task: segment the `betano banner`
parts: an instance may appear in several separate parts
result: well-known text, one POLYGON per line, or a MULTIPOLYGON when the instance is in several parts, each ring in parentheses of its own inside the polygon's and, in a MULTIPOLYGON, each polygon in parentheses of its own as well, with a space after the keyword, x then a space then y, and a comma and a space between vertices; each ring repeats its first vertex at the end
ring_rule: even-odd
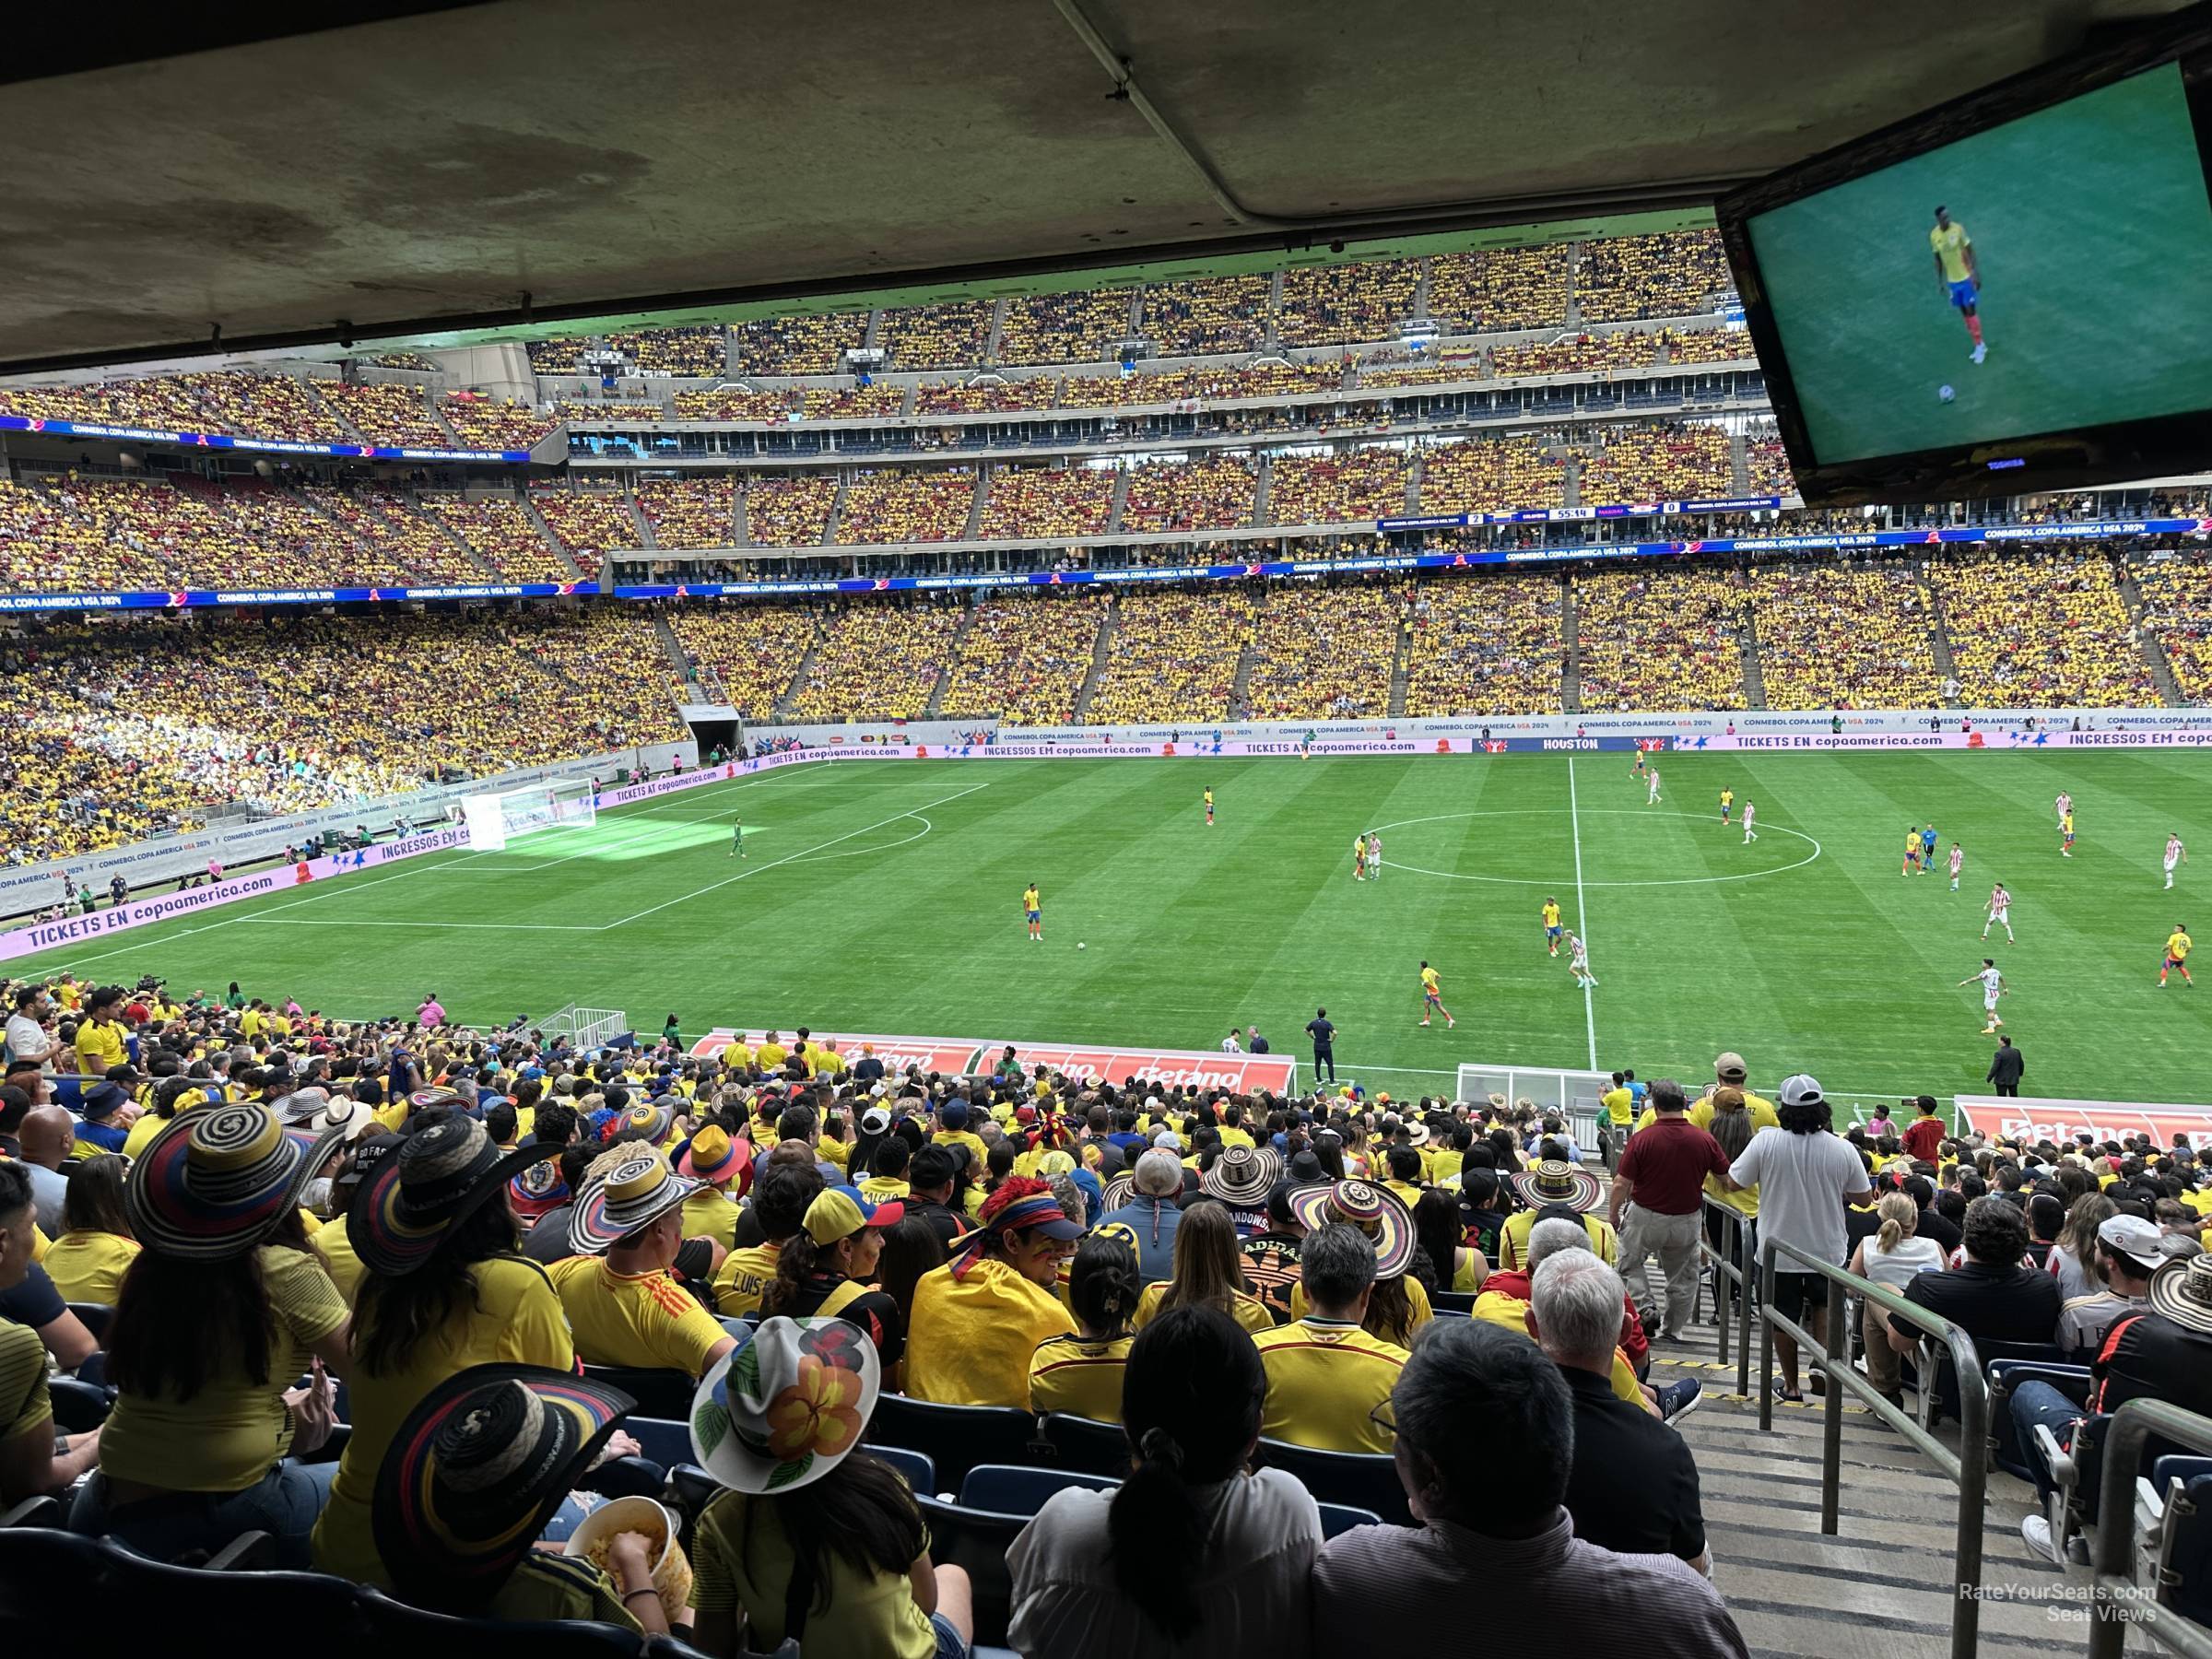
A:
MULTIPOLYGON (((1287 1093, 1296 1085, 1297 1062, 1285 1056, 1013 1041, 1015 1061, 1026 1075, 1041 1065, 1085 1081, 1124 1081, 1245 1092, 1260 1088, 1287 1093)), ((1000 1062, 1009 1045, 1006 1040, 811 1032, 812 1041, 835 1041, 849 1068, 869 1047, 892 1077, 913 1066, 926 1073, 964 1076, 987 1073, 1000 1062)), ((755 1048, 766 1039, 766 1030, 720 1028, 693 1042, 689 1052, 695 1057, 717 1056, 735 1040, 755 1048)), ((787 1047, 795 1041, 788 1030, 782 1033, 787 1047)))
POLYGON ((1960 1129, 2031 1141, 2048 1140, 2065 1147, 2077 1135, 2088 1134, 2099 1144, 2147 1134, 2160 1147, 2171 1147, 2177 1135, 2201 1149, 2212 1142, 2212 1104, 2147 1103, 2045 1098, 2007 1098, 1969 1094, 1957 1096, 1954 1102, 1960 1129))

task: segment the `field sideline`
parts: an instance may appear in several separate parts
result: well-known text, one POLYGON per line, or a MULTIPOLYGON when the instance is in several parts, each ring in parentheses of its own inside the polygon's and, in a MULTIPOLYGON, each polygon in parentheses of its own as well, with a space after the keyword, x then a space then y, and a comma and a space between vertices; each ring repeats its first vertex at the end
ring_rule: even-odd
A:
POLYGON ((2013 888, 2017 947, 1987 947, 2016 989, 2003 1007, 2034 1093, 2175 1101, 2201 1100, 2212 993, 2155 986, 2161 941, 2191 911, 2198 881, 2212 895, 2212 770, 2185 753, 1659 756, 1664 801, 1649 806, 1628 756, 919 762, 798 767, 678 793, 490 853, 446 853, 23 960, 18 974, 71 970, 124 982, 153 971, 179 989, 243 987, 355 1018, 408 1009, 433 990, 460 1020, 490 1024, 577 1002, 623 1007, 644 1032, 676 1011, 687 1034, 731 1024, 1213 1049, 1233 1021, 1304 1059, 1303 1021, 1328 1006, 1343 1075, 1400 1095, 1448 1091, 1460 1062, 1617 1067, 1702 1081, 1721 1048, 1745 1052, 1759 1084, 1805 1068, 1841 1099, 1979 1090, 1989 1051, 1976 990, 1955 984, 1980 966, 1983 900, 1994 877, 2013 888), (1589 940, 1599 988, 1585 997, 1543 947, 1536 909, 1550 894, 1589 940), (1905 826, 1929 821, 1967 851, 1966 879, 1899 875, 1905 826), (1418 1028, 1417 962, 1436 964, 1458 1029, 1418 1028), (1384 879, 1353 883, 1350 845, 1362 829, 1383 831, 1384 879), (1717 822, 1722 785, 1759 806, 1759 842, 1717 822), (2160 891, 2159 852, 2171 828, 2194 847, 2176 894, 2160 891), (2063 787, 2077 798, 2077 856, 2060 859, 2051 801, 2063 787), (1046 942, 1027 941, 1018 900, 1030 879, 1043 888, 1046 942), (733 817, 745 818, 747 857, 729 857, 733 817), (1219 823, 1206 827, 1199 794, 1211 784, 1219 823))

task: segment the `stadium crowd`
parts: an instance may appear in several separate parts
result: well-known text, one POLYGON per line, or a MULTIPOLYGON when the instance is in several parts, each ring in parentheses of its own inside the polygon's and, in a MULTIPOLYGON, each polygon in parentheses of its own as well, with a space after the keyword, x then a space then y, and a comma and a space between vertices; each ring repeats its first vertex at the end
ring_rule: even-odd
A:
POLYGON ((547 542, 521 500, 510 495, 465 500, 446 495, 422 498, 422 510, 464 545, 505 582, 572 581, 578 573, 547 542))
POLYGON ((999 718, 1012 724, 1038 726, 1065 724, 1073 718, 1077 701, 1093 662, 1100 629, 1107 618, 1110 595, 1084 590, 1029 588, 985 595, 978 601, 939 712, 948 719, 999 718))
POLYGON ((1752 566, 1750 596, 1767 707, 1777 709, 1919 709, 1941 706, 1943 683, 1933 651, 1930 608, 1912 561, 1884 560, 1862 564, 1794 561, 1752 566))
POLYGON ((2100 552, 2006 550, 1997 553, 1961 553, 1929 560, 1928 578, 1942 605, 1950 651, 1963 701, 1973 707, 2119 706, 2156 704, 2159 695, 2111 559, 2100 552))
POLYGON ((1199 531, 1242 527, 1252 521, 1257 477, 1250 459, 1202 451, 1185 462, 1152 461, 1130 470, 1121 519, 1121 529, 1133 532, 1199 531))
POLYGON ((359 441, 373 444, 445 448, 453 445, 455 436, 440 423, 422 387, 417 383, 318 381, 316 392, 348 425, 359 441))
POLYGON ((1145 285, 1141 301, 1141 333, 1158 358, 1238 354, 1256 350, 1265 341, 1271 286, 1265 276, 1244 276, 1145 285))
MULTIPOLYGON (((1700 1290, 1697 1244, 1707 1195, 1974 1336, 2096 1358, 2091 1410, 2143 1396, 2212 1406, 2212 1182, 2185 1143, 1949 1134, 1928 1096, 1846 1132, 1809 1076, 1759 1100, 1732 1053, 1704 1092, 1615 1077, 1610 1192, 1560 1124, 1532 1103, 1225 1088, 1068 1074, 1007 1048, 986 1075, 888 1068, 869 1046, 799 1030, 683 1043, 677 1020, 609 1048, 458 1023, 433 994, 405 1017, 335 1021, 274 987, 136 991, 63 976, 8 985, 8 1061, 0 1097, 0 1502, 62 1493, 61 1524, 156 1559, 202 1560, 245 1531, 264 1532, 276 1564, 338 1575, 429 1609, 491 1621, 593 1619, 635 1635, 677 1631, 708 1655, 771 1652, 795 1631, 839 1653, 965 1656, 981 1641, 1035 1655, 1200 1651, 1282 1657, 1384 1651, 1376 1608, 1448 1618, 1470 1594, 1579 1653, 1702 1659, 1749 1653, 1727 1599, 1734 1570, 1708 1542, 1701 1458, 1697 1380, 1669 1380, 1700 1290), (944 1409, 995 1407, 1105 1484, 1054 1478, 981 1558, 932 1533, 990 1508, 956 1488, 1001 1422, 944 1409)), ((2038 1382, 2010 1391, 1997 1455, 2012 1469, 2034 1426, 2068 1434, 2084 1404, 2038 1382)), ((1865 1307, 1865 1379, 1898 1403, 1914 1328, 1865 1307)), ((1777 1294, 1818 1340, 1831 1336, 1827 1285, 1783 1268, 1777 1294)), ((2027 1549, 2057 1566, 2068 1543, 2038 1513, 2021 1526, 2027 1549)), ((1799 1347, 1777 1336, 1782 1399, 1803 1404, 1799 1347)))
POLYGON ((2161 558, 2131 561, 2130 571, 2145 604, 2144 629, 2159 645, 2183 696, 2197 704, 2212 703, 2212 568, 2200 557, 2171 555, 2161 558))
POLYGON ((1517 436, 1505 438, 1476 438, 1427 447, 1420 451, 1422 473, 1418 488, 1418 511, 1424 514, 1558 507, 1565 504, 1565 467, 1559 457, 1547 452, 1535 439, 1517 436))
POLYGON ((1725 429, 1708 423, 1656 423, 1605 428, 1602 443, 1580 450, 1582 501, 1588 504, 1638 503, 1677 498, 1723 498, 1734 493, 1733 440, 1725 429))
POLYGON ((1590 241, 1582 244, 1575 277, 1575 302, 1584 321, 1602 322, 1687 315, 1704 310, 1712 296, 1735 288, 1717 230, 1706 229, 1590 241))
POLYGON ((1137 293, 1131 288, 1078 290, 1009 299, 1003 317, 997 360, 1008 364, 1053 364, 1112 361, 1120 344, 1130 337, 1137 293))
POLYGON ((1529 576, 1503 576, 1475 582, 1431 582, 1417 584, 1411 595, 1405 712, 1412 716, 1559 712, 1562 707, 1561 587, 1558 580, 1529 576))
POLYGON ((587 579, 595 579, 609 550, 637 548, 643 541, 630 510, 630 499, 624 493, 577 488, 554 488, 533 490, 528 498, 557 541, 587 579))
POLYGON ((1406 606, 1401 594, 1380 585, 1340 585, 1330 589, 1309 583, 1285 583, 1268 591, 1258 607, 1253 657, 1242 702, 1247 717, 1262 720, 1374 717, 1388 714, 1406 606))
POLYGON ((976 367, 986 359, 994 306, 989 301, 959 301, 888 311, 882 314, 877 341, 895 370, 914 371, 976 367))
POLYGON ((840 543, 874 544, 956 540, 964 537, 974 503, 977 480, 974 472, 964 468, 921 472, 892 470, 860 472, 849 477, 838 524, 840 543))
POLYGON ((814 546, 825 542, 840 488, 836 478, 825 473, 782 478, 753 477, 747 479, 742 498, 747 542, 757 547, 814 546))
POLYGON ((1566 322, 1568 264, 1565 248, 1556 246, 1506 249, 1433 256, 1429 261, 1429 314, 1450 335, 1557 326, 1566 322))
POLYGON ((1581 572, 1573 578, 1580 703, 1585 710, 1741 709, 1747 707, 1740 629, 1751 593, 1740 571, 1688 568, 1642 568, 1581 572))
POLYGON ((1078 536, 1101 534, 1108 528, 1115 483, 1113 471, 1091 466, 1049 467, 1002 466, 992 474, 976 535, 984 539, 1078 536))
POLYGON ((1269 519, 1275 524, 1294 525, 1363 522, 1405 515, 1407 510, 1408 460, 1406 451, 1394 447, 1347 449, 1329 455, 1279 455, 1270 465, 1266 503, 1269 519))
POLYGON ((1253 638, 1256 601, 1251 594, 1230 588, 1198 592, 1121 592, 1108 656, 1084 717, 1088 724, 1111 725, 1149 721, 1215 721, 1230 715, 1232 692, 1241 655, 1253 638))
POLYGON ((746 375, 827 375, 843 371, 845 353, 863 346, 869 320, 867 312, 847 312, 757 320, 732 325, 735 372, 746 375))
MULTIPOLYGON (((637 488, 637 501, 656 546, 678 548, 724 547, 735 542, 735 481, 728 475, 708 475, 698 477, 644 481, 637 488)), ((794 482, 830 482, 818 479, 794 482)))
POLYGON ((765 720, 774 710, 816 634, 811 613, 794 606, 716 603, 675 605, 665 615, 690 669, 722 702, 750 721, 765 720))
POLYGON ((797 721, 901 720, 922 716, 947 672, 962 629, 963 612, 956 606, 925 601, 907 604, 851 603, 821 618, 814 651, 804 674, 792 684, 784 706, 787 716, 797 721))
POLYGON ((1422 273, 1418 261, 1400 260, 1293 267, 1284 272, 1276 313, 1276 333, 1285 347, 1316 347, 1392 339, 1399 324, 1412 318, 1422 273))

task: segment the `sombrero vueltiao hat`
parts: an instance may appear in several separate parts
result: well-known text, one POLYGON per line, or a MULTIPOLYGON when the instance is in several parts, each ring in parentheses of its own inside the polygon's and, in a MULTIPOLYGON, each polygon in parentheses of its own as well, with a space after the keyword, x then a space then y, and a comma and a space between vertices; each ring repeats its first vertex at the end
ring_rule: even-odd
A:
POLYGON ((298 1194, 344 1137, 341 1130, 288 1132, 271 1109, 253 1101, 209 1106, 180 1114, 158 1134, 128 1171, 124 1197, 133 1234, 147 1249, 167 1258, 211 1262, 230 1259, 253 1248, 298 1206, 298 1194))
POLYGON ((371 1271, 388 1277, 401 1277, 420 1267, 444 1241, 451 1228, 486 1202, 502 1194, 510 1177, 545 1158, 545 1148, 535 1142, 503 1154, 478 1120, 458 1113, 446 1113, 409 1137, 398 1151, 385 1158, 359 1183, 348 1208, 347 1233, 357 1253, 371 1271))
POLYGON ((856 1325, 838 1317, 798 1320, 779 1316, 763 1321, 759 1330, 711 1368, 696 1392, 688 1426, 697 1462, 724 1488, 752 1494, 786 1493, 824 1477, 859 1444, 878 1397, 881 1369, 875 1346, 856 1325))
POLYGON ((606 1137, 611 1140, 619 1135, 629 1134, 657 1148, 667 1136, 676 1116, 675 1097, 663 1097, 630 1108, 618 1119, 614 1121, 606 1137))
POLYGON ((742 1196, 750 1185, 754 1149, 750 1142, 735 1139, 719 1124, 710 1124, 698 1132, 676 1165, 678 1174, 720 1187, 735 1183, 736 1195, 742 1196))
POLYGON ((1133 1172, 1125 1171, 1115 1175, 1105 1182, 1100 1201, 1100 1214, 1106 1214, 1125 1206, 1135 1197, 1135 1178, 1133 1172))
POLYGON ((580 1255, 597 1255, 683 1203, 704 1183, 677 1175, 662 1152, 643 1146, 586 1187, 569 1218, 569 1242, 571 1253, 580 1255))
POLYGON ((1236 1146, 1225 1148, 1210 1169, 1202 1174, 1200 1183, 1202 1191, 1233 1206, 1252 1208, 1264 1206, 1280 1172, 1281 1160, 1274 1149, 1236 1146))
POLYGON ((2187 1259, 2168 1261, 2155 1271, 2149 1279, 2147 1299, 2150 1309, 2201 1335, 2212 1335, 2212 1254, 2200 1254, 2187 1259))
POLYGON ((419 1606, 456 1612, 478 1611, 507 1580, 623 1416, 636 1407, 630 1395, 560 1371, 513 1364, 487 1364, 467 1369, 439 1384, 418 1404, 394 1436, 378 1470, 371 1516, 377 1550, 401 1595, 419 1606))
POLYGON ((549 1156, 515 1174, 509 1183, 509 1203, 519 1218, 533 1222, 569 1201, 571 1193, 562 1176, 559 1155, 547 1148, 549 1156))
POLYGON ((1548 1205, 1564 1204, 1583 1214, 1596 1207, 1601 1191, 1598 1179, 1576 1166, 1560 1159, 1544 1159, 1532 1170, 1515 1172, 1510 1178, 1514 1189, 1531 1207, 1539 1209, 1548 1205))
POLYGON ((1286 1200, 1299 1222, 1310 1231, 1338 1222, 1356 1227, 1373 1241, 1376 1250, 1376 1277, 1378 1280, 1401 1276, 1409 1267, 1417 1242, 1410 1214, 1396 1195, 1361 1180, 1346 1180, 1333 1184, 1294 1188, 1286 1200))

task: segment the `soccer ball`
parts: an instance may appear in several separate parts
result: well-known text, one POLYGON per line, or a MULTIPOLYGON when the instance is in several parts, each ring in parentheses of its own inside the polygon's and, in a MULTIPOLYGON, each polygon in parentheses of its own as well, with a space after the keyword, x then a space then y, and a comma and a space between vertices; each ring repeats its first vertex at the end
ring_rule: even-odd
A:
POLYGON ((1949 403, 1953 401, 1955 397, 1954 388, 1948 384, 1939 386, 1938 394, 1939 402, 1949 403))
POLYGON ((1085 943, 1079 941, 1077 947, 1078 951, 1087 948, 1085 943))

